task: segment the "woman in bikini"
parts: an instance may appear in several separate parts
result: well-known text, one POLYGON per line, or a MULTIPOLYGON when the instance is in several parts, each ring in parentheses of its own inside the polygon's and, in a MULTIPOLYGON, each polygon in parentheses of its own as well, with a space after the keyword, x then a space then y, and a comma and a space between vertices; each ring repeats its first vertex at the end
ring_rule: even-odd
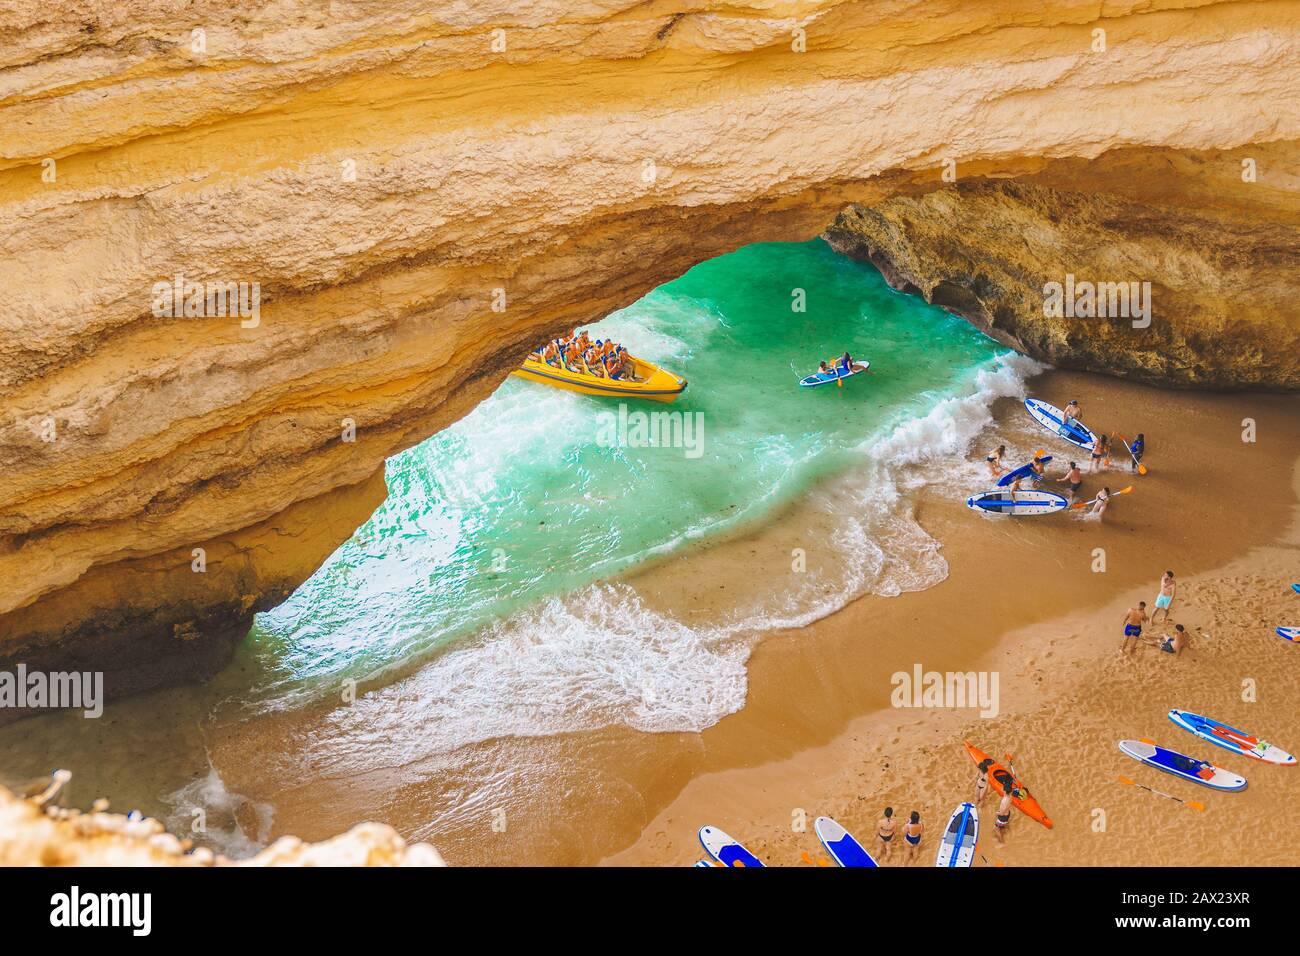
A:
POLYGON ((1006 445, 1000 445, 993 454, 986 457, 986 463, 992 477, 996 479, 1003 474, 1002 459, 1006 452, 1006 445))
POLYGON ((977 807, 981 804, 988 792, 989 788, 988 771, 993 762, 992 758, 986 758, 977 765, 977 777, 975 782, 976 796, 976 803, 977 807))
POLYGON ((924 826, 920 821, 920 814, 916 811, 912 811, 908 823, 904 825, 903 832, 904 838, 907 844, 907 854, 905 858, 905 863, 911 863, 916 857, 921 843, 924 826))
POLYGON ((892 844, 892 840, 895 835, 897 824, 893 817, 893 807, 885 807, 883 816, 877 823, 878 858, 881 864, 888 860, 892 844))

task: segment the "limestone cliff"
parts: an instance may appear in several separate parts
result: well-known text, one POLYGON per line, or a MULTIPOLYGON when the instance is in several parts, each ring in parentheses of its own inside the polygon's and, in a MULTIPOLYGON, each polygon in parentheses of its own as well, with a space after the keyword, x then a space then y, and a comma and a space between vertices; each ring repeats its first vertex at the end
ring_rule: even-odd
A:
POLYGON ((389 826, 366 822, 335 838, 312 844, 285 836, 251 858, 235 863, 204 848, 194 848, 166 831, 159 821, 145 817, 110 813, 102 800, 88 812, 58 806, 51 801, 68 774, 59 770, 47 791, 23 799, 0 786, 0 867, 39 866, 445 866, 440 854, 427 843, 408 844, 389 826))
MULTIPOLYGON (((384 459, 456 420, 491 391, 531 344, 562 327, 597 319, 703 259, 752 241, 811 238, 851 201, 892 216, 889 197, 943 188, 933 202, 976 194, 941 182, 945 159, 955 161, 960 185, 981 174, 1024 174, 1127 146, 1144 181, 1163 182, 1163 166, 1143 165, 1143 151, 1214 151, 1300 138, 1294 95, 1300 70, 1297 3, 1176 0, 1006 2, 781 0, 619 0, 450 2, 202 0, 192 3, 7 0, 0 13, 0 665, 107 666, 116 694, 217 667, 257 611, 276 604, 382 500, 384 459), (166 313, 154 286, 188 281, 258 285, 257 318, 166 313)), ((1219 350, 1196 366, 1198 381, 1236 383, 1219 350)), ((1051 353, 1061 362, 1090 349, 1083 327, 1051 353)), ((1006 219, 1042 204, 987 195, 1006 219)), ((907 265, 901 241, 889 253, 921 279, 934 264, 907 265)), ((1033 345, 1028 327, 1008 331, 1033 345)), ((1195 193, 1195 179, 1168 188, 1195 193)))
POLYGON ((1193 387, 1300 389, 1300 183, 1295 176, 1300 144, 1288 141, 1224 153, 1117 150, 1091 162, 1062 162, 1014 180, 973 179, 919 196, 895 196, 875 205, 846 208, 825 232, 836 249, 875 264, 892 284, 964 316, 1007 345, 1056 365, 1120 375, 1156 384, 1193 387), (1075 288, 1071 303, 1052 299, 1075 288))

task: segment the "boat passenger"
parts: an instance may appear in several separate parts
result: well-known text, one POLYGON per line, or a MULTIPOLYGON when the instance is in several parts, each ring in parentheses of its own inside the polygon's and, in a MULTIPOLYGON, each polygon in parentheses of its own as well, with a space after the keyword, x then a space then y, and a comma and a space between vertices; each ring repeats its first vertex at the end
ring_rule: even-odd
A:
POLYGON ((818 371, 819 374, 829 374, 830 370, 827 361, 823 360, 820 363, 818 371))
POLYGON ((843 372, 847 374, 852 370, 852 360, 849 352, 845 351, 839 360, 839 364, 843 372))

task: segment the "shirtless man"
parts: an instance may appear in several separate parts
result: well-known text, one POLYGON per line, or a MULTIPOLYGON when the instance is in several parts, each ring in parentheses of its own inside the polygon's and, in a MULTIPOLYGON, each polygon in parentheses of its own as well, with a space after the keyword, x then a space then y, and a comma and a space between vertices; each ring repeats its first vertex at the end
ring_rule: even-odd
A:
POLYGON ((1121 647, 1121 654, 1130 653, 1135 650, 1140 639, 1143 625, 1148 621, 1145 601, 1141 601, 1136 608, 1131 608, 1125 613, 1124 620, 1123 633, 1124 637, 1121 647))
POLYGON ((1058 482, 1069 485, 1069 491, 1068 500, 1073 504, 1076 496, 1082 484, 1082 474, 1076 462, 1071 461, 1068 468, 1058 482))
POLYGON ((1166 633, 1162 640, 1149 639, 1144 642, 1157 647, 1162 651, 1173 654, 1176 658, 1184 650, 1191 651, 1191 637, 1182 624, 1177 624, 1172 635, 1166 633))
POLYGON ((877 845, 877 858, 880 863, 886 862, 889 857, 894 836, 898 824, 893 818, 893 807, 886 807, 883 816, 877 823, 876 831, 877 845))
POLYGON ((1177 584, 1174 579, 1174 574, 1173 570, 1167 570, 1161 579, 1159 586, 1159 591, 1155 601, 1155 610, 1150 621, 1156 624, 1155 617, 1163 611, 1165 615, 1165 623, 1169 620, 1171 604, 1176 595, 1177 584))
POLYGON ((1063 411, 1065 422, 1068 424, 1072 419, 1078 421, 1081 416, 1081 408, 1076 400, 1071 400, 1065 407, 1063 411))

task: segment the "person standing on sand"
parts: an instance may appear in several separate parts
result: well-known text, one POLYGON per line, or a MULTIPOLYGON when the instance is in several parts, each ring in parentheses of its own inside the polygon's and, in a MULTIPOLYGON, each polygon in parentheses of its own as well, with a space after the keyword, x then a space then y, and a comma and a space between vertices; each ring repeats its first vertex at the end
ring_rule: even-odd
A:
POLYGON ((1058 479, 1058 483, 1068 484, 1069 488, 1068 499, 1072 505, 1082 484, 1082 474, 1076 462, 1070 460, 1069 467, 1060 479, 1058 479))
POLYGON ((1002 459, 1006 452, 1006 445, 999 445, 995 452, 986 457, 986 461, 991 477, 995 479, 1000 477, 1005 470, 1002 465, 1002 459))
POLYGON ((888 860, 897 825, 893 817, 893 807, 886 807, 882 818, 878 821, 876 834, 878 843, 879 862, 883 863, 888 860))
POLYGON ((1143 625, 1149 620, 1146 610, 1146 602, 1141 601, 1136 608, 1131 608, 1125 613, 1124 620, 1123 633, 1124 637, 1121 647, 1121 654, 1130 653, 1135 650, 1140 639, 1143 625))
POLYGON ((1156 623, 1155 618, 1162 610, 1165 614, 1165 623, 1169 621, 1171 603, 1176 595, 1177 584, 1174 579, 1174 574, 1173 570, 1167 570, 1160 581, 1158 594, 1155 601, 1155 610, 1152 615, 1151 622, 1156 623))
POLYGON ((920 821, 919 811, 911 811, 909 822, 903 828, 904 838, 907 844, 907 851, 904 863, 910 864, 917 856, 922 839, 924 826, 920 821))
POLYGON ((1006 834, 1010 822, 1013 805, 1012 800, 1013 794, 1018 794, 1018 790, 1013 786, 1007 786, 998 807, 995 818, 995 834, 1000 845, 1005 845, 1006 834))
POLYGON ((992 758, 986 758, 977 765, 977 777, 975 782, 976 796, 976 803, 977 807, 981 804, 988 792, 989 788, 988 771, 993 762, 992 758))

